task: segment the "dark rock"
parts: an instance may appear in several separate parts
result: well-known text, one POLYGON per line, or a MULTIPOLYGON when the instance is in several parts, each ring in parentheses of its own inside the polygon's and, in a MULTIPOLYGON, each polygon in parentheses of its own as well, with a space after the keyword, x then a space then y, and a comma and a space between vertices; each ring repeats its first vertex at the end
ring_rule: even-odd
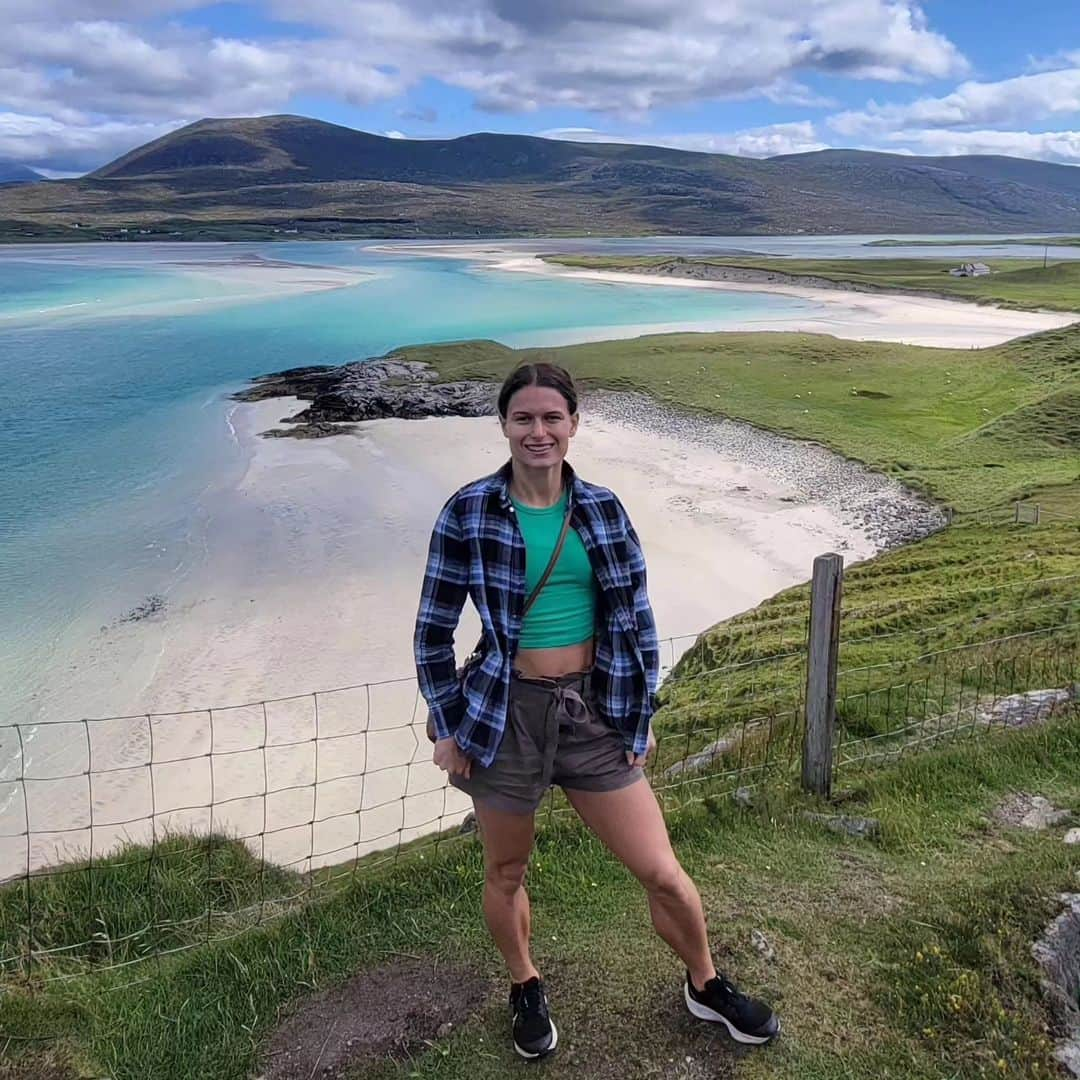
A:
POLYGON ((166 605, 165 598, 155 594, 148 597, 119 620, 122 623, 143 621, 163 612, 166 605))
POLYGON ((282 422, 294 425, 288 428, 271 429, 260 433, 263 438, 286 438, 309 439, 329 437, 354 433, 357 428, 357 424, 320 422, 308 423, 302 423, 293 418, 289 418, 282 422))
POLYGON ((337 367, 315 367, 297 368, 257 378, 250 387, 234 395, 236 401, 257 401, 275 397, 297 397, 310 402, 309 406, 284 422, 317 429, 315 433, 283 432, 263 433, 277 436, 316 437, 341 433, 342 429, 331 429, 326 426, 382 418, 418 419, 431 416, 486 416, 495 414, 495 389, 491 383, 467 381, 440 383, 436 372, 424 363, 391 358, 355 362, 337 367))
POLYGON ((833 815, 803 811, 801 817, 806 821, 824 826, 828 830, 841 834, 863 839, 874 838, 880 834, 880 820, 872 818, 843 815, 833 815))

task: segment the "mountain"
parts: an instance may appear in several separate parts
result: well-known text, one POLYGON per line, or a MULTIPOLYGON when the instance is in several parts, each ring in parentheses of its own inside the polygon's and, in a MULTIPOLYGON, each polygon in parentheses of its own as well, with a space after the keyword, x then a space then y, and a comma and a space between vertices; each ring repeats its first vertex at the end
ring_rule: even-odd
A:
POLYGON ((0 161, 0 184, 22 183, 38 181, 45 178, 41 174, 30 168, 17 163, 0 161))
POLYGON ((481 133, 450 140, 391 139, 299 116, 201 120, 127 153, 85 178, 0 191, 0 236, 51 235, 98 235, 261 236, 276 232, 408 237, 590 233, 606 235, 875 232, 1080 232, 1080 168, 990 155, 928 158, 844 150, 755 159, 636 145, 567 142, 526 136, 481 133))

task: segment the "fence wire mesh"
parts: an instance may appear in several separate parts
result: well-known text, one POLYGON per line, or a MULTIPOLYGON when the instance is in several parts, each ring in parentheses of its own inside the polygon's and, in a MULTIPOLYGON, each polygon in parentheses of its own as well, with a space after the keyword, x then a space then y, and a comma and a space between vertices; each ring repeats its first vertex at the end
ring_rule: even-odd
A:
MULTIPOLYGON (((433 765, 423 726, 427 711, 413 678, 401 678, 221 708, 0 727, 0 980, 36 984, 71 980, 91 971, 131 968, 243 933, 307 902, 316 892, 466 835, 470 803, 433 765)), ((834 768, 839 776, 956 737, 1032 722, 1076 702, 1080 682, 1080 574, 1005 583, 967 584, 948 594, 887 601, 842 611, 834 768), (987 609, 971 603, 986 592, 987 609)), ((797 778, 803 743, 809 604, 804 595, 777 602, 701 633, 662 641, 662 706, 649 778, 665 809, 797 778)), ((542 807, 541 819, 570 812, 555 794, 542 807)))

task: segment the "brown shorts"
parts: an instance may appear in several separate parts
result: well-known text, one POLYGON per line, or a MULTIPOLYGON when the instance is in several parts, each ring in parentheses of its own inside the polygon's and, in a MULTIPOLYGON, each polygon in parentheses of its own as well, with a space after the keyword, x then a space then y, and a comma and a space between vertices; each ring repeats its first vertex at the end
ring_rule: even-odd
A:
POLYGON ((574 673, 554 679, 512 676, 507 724, 494 761, 486 768, 473 761, 470 778, 450 775, 450 783, 484 805, 504 812, 533 814, 552 784, 567 790, 607 792, 625 787, 641 779, 644 771, 627 763, 622 736, 596 716, 588 673, 574 673))

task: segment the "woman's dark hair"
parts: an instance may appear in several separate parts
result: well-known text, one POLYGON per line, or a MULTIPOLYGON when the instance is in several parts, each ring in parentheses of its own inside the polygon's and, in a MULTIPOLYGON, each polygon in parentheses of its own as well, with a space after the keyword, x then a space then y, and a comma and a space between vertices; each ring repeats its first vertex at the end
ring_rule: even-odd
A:
POLYGON ((499 416, 505 421, 510 400, 517 391, 527 386, 540 386, 557 390, 564 397, 571 417, 577 412, 578 404, 577 389, 569 372, 561 366, 548 362, 522 363, 510 373, 504 381, 500 390, 497 403, 499 416))

